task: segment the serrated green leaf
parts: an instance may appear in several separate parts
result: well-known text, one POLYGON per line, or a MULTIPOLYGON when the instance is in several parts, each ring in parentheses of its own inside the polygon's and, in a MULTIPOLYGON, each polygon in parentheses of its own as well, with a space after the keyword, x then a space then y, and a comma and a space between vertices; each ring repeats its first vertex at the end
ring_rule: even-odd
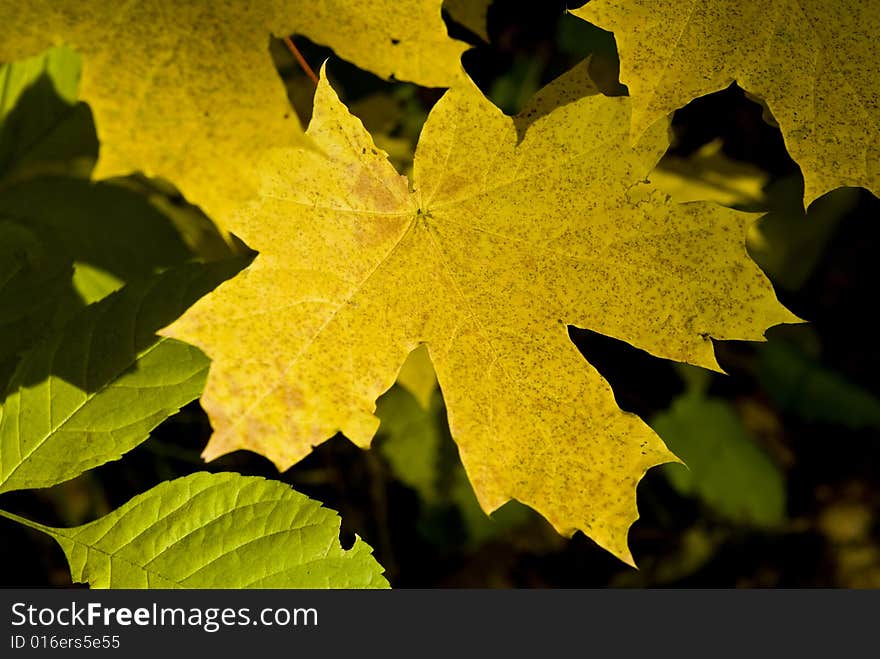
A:
POLYGON ((58 332, 26 352, 14 373, 3 402, 0 424, 0 492, 53 485, 74 477, 88 469, 117 458, 147 438, 151 430, 186 403, 198 397, 204 385, 209 362, 199 350, 182 342, 157 338, 154 332, 179 314, 196 299, 244 266, 240 260, 203 265, 182 266, 150 279, 132 283, 98 303, 87 307, 58 332))
POLYGON ((690 392, 677 399, 668 410, 658 415, 651 424, 667 445, 688 467, 678 464, 666 465, 662 468, 673 486, 682 494, 697 496, 718 513, 732 520, 764 526, 779 525, 785 518, 785 487, 782 472, 757 445, 734 411, 725 400, 708 398, 697 392, 690 392))
POLYGON ((352 548, 344 551, 339 542, 341 520, 335 512, 278 482, 231 473, 210 474, 202 472, 160 484, 92 523, 69 529, 49 527, 6 515, 50 535, 60 544, 68 560, 73 580, 99 588, 382 588, 389 586, 370 546, 358 537, 352 548))

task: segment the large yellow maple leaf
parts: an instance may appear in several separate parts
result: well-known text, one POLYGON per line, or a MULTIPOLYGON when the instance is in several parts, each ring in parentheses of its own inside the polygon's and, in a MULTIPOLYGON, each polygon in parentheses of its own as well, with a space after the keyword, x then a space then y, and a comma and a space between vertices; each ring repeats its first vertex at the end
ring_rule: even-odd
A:
POLYGON ((255 190, 253 164, 266 147, 301 145, 305 139, 269 53, 270 37, 302 33, 376 73, 434 86, 449 86, 461 75, 460 56, 467 44, 449 39, 440 12, 441 0, 369 0, 356 3, 327 0, 294 0, 265 2, 148 0, 133 2, 62 0, 0 0, 0 24, 5 29, 0 45, 0 62, 18 59, 65 42, 84 56, 80 97, 91 105, 102 147, 95 174, 96 179, 139 171, 171 180, 192 201, 221 223, 255 190))
MULTIPOLYGON (((248 269, 201 300, 164 333, 197 344, 214 360, 202 401, 215 430, 204 456, 209 459, 242 447, 266 455, 284 470, 339 430, 362 447, 368 446, 379 423, 373 414, 377 397, 390 387, 409 352, 426 343, 447 405, 450 428, 481 505, 490 512, 513 497, 539 510, 564 535, 581 528, 599 544, 630 563, 626 532, 636 517, 636 484, 648 468, 675 458, 639 417, 619 410, 609 384, 585 361, 568 337, 568 324, 590 328, 668 358, 717 369, 710 337, 760 340, 767 325, 797 320, 778 303, 768 281, 746 253, 744 240, 753 217, 709 204, 675 204, 644 180, 668 145, 667 123, 650 128, 637 148, 628 146, 630 99, 592 95, 557 108, 532 123, 518 145, 516 127, 468 81, 448 92, 434 107, 423 130, 415 157, 413 189, 374 145, 368 133, 321 80, 308 133, 318 150, 277 150, 264 169, 261 197, 238 216, 232 230, 260 253, 248 269)), ((571 76, 586 75, 584 65, 546 91, 543 107, 570 88, 571 76)))
POLYGON ((806 203, 839 186, 862 186, 880 196, 880 58, 877 47, 880 36, 880 2, 830 2, 819 0, 595 0, 572 13, 615 34, 621 59, 620 76, 633 98, 633 137, 640 135, 650 124, 699 96, 725 88, 734 80, 746 91, 764 100, 777 121, 790 154, 804 172, 806 203))

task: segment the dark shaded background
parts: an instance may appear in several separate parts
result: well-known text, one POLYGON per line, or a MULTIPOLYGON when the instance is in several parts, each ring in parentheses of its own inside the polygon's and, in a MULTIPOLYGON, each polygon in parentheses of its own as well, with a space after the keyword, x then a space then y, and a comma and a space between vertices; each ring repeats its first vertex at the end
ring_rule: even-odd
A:
MULTIPOLYGON (((880 201, 865 191, 832 191, 805 213, 799 205, 802 183, 799 169, 788 157, 779 131, 761 117, 764 109, 735 86, 692 102, 673 116, 674 143, 667 157, 686 159, 717 139, 728 159, 754 165, 769 175, 762 200, 746 209, 768 211, 777 261, 766 267, 781 301, 809 324, 771 329, 768 344, 715 342, 716 354, 727 375, 708 375, 707 394, 731 405, 754 442, 785 477, 785 520, 767 527, 721 514, 699 497, 677 491, 660 469, 651 470, 638 489, 641 518, 629 535, 639 570, 630 569, 578 532, 571 540, 559 537, 537 514, 518 511, 518 522, 474 539, 454 501, 427 503, 399 480, 380 452, 359 450, 340 436, 324 444, 305 460, 281 476, 267 460, 241 451, 205 465, 198 456, 211 431, 205 415, 195 403, 162 425, 147 442, 123 458, 53 489, 4 494, 4 508, 49 524, 71 525, 94 519, 158 483, 199 469, 236 471, 280 479, 342 513, 344 546, 358 533, 371 545, 394 587, 572 587, 597 586, 776 587, 880 587, 880 424, 870 401, 880 407, 880 352, 871 319, 880 275, 876 250, 880 236, 880 201), (792 350, 806 366, 781 385, 766 378, 769 350, 792 350), (828 206, 819 220, 816 205, 828 206), (830 377, 835 387, 820 386, 830 377)), ((591 54, 592 72, 604 93, 621 94, 613 36, 565 14, 565 2, 496 2, 489 8, 488 45, 447 16, 450 33, 475 45, 462 59, 471 77, 506 113, 515 114, 534 91, 591 54)), ((589 331, 572 328, 571 336, 587 359, 609 379, 621 406, 649 420, 664 412, 686 389, 687 376, 675 365, 589 331)), ((379 127, 365 123, 401 144, 413 144, 425 115, 443 92, 379 80, 333 57, 332 53, 299 38, 295 41, 315 68, 329 55, 333 82, 353 109, 370 96, 384 95, 399 109, 379 127)), ((61 550, 49 538, 0 519, 0 557, 3 587, 65 586, 71 582, 61 550)), ((307 120, 310 86, 289 55, 277 42, 272 49, 297 111, 307 120)), ((402 168, 410 157, 404 147, 391 155, 402 168)), ((446 451, 455 459, 454 444, 447 438, 446 451)))

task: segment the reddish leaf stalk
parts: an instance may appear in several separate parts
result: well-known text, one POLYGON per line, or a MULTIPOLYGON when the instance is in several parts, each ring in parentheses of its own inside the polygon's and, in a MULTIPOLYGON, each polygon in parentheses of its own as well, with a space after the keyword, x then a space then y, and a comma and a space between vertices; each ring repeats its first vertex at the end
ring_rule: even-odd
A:
POLYGON ((293 42, 287 35, 283 39, 284 43, 293 55, 306 75, 311 79, 315 86, 317 86, 319 81, 317 76, 293 42))

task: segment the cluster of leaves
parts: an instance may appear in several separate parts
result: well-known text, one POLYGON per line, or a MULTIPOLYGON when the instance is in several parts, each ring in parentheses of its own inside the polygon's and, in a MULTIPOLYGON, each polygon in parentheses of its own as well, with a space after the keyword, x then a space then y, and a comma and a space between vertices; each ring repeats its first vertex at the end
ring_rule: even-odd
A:
MULTIPOLYGON (((767 105, 804 174, 806 203, 844 184, 878 191, 876 64, 860 56, 880 25, 875 8, 841 8, 830 22, 804 2, 795 21, 783 23, 781 2, 752 44, 739 38, 756 16, 727 2, 688 7, 595 1, 573 14, 615 32, 628 96, 591 60, 582 62, 536 93, 513 118, 502 113, 459 65, 466 44, 448 37, 438 1, 377 2, 334 11, 314 2, 214 8, 159 2, 134 4, 108 22, 109 4, 35 3, 24 14, 3 1, 0 14, 22 28, 0 47, 0 60, 20 59, 60 38, 84 59, 79 98, 94 112, 100 156, 93 138, 79 145, 68 137, 90 135, 86 106, 77 102, 77 56, 63 49, 3 69, 8 80, 0 188, 4 267, 1 372, 9 375, 0 428, 0 492, 57 484, 129 451, 178 408, 199 396, 215 430, 203 456, 210 460, 242 448, 261 454, 284 471, 339 432, 366 449, 378 432, 390 467, 427 505, 452 500, 475 542, 530 518, 528 509, 513 507, 488 528, 485 515, 514 499, 538 511, 564 536, 579 531, 631 565, 627 534, 636 517, 636 484, 652 466, 684 460, 664 471, 674 489, 699 496, 721 515, 771 527, 785 517, 782 477, 726 402, 708 395, 702 370, 671 408, 648 423, 621 408, 607 379, 581 357, 568 328, 584 327, 665 359, 720 372, 712 340, 762 340, 767 327, 801 320, 778 303, 770 282, 746 250, 747 241, 766 272, 789 271, 773 240, 779 223, 726 207, 752 208, 762 192, 759 174, 736 170, 710 149, 680 164, 660 160, 670 146, 669 115, 695 97, 737 81, 767 105), (356 114, 388 110, 343 105, 322 69, 303 132, 266 49, 270 35, 302 34, 380 76, 449 89, 428 114, 413 155, 402 138, 373 137, 356 114), (170 199, 163 182, 140 178, 113 179, 137 171, 169 181, 212 219, 170 199), (819 62, 805 75, 785 68, 795 53, 819 62), (444 413, 461 462, 444 458, 444 413), (43 117, 16 111, 28 102, 45 109, 43 117), (856 103, 865 118, 840 109, 856 103)), ((55 537, 67 553, 75 578, 101 586, 219 586, 384 585, 380 569, 361 540, 346 552, 338 545, 339 518, 283 485, 234 475, 198 474, 159 486, 90 525, 58 530, 3 513, 55 537), (188 551, 207 537, 215 539, 216 556, 188 551), (249 571, 229 574, 247 547, 249 571), (287 562, 267 559, 281 548, 287 562)), ((446 9, 476 36, 485 39, 488 2, 448 3, 446 9)), ((766 351, 768 380, 793 371, 784 351, 766 351)), ((508 87, 493 90, 496 103, 523 106, 508 87)), ((864 394, 866 423, 876 422, 875 400, 864 394)))
MULTIPOLYGON (((122 179, 94 183, 87 180, 97 148, 89 111, 74 99, 80 59, 70 50, 60 49, 0 69, 4 92, 0 120, 4 166, 0 183, 0 231, 3 235, 2 344, 0 358, 5 390, 0 421, 0 493, 53 486, 120 456, 145 440, 156 426, 201 394, 210 361, 195 347, 154 334, 200 296, 240 270, 252 257, 225 240, 205 217, 186 207, 164 207, 160 192, 144 193, 145 181, 122 179)), ((368 546, 360 540, 347 552, 339 545, 339 516, 283 484, 235 474, 197 473, 156 486, 96 521, 74 528, 53 528, 1 510, 0 514, 53 537, 68 557, 73 579, 99 587, 366 587, 386 584, 368 546)))

